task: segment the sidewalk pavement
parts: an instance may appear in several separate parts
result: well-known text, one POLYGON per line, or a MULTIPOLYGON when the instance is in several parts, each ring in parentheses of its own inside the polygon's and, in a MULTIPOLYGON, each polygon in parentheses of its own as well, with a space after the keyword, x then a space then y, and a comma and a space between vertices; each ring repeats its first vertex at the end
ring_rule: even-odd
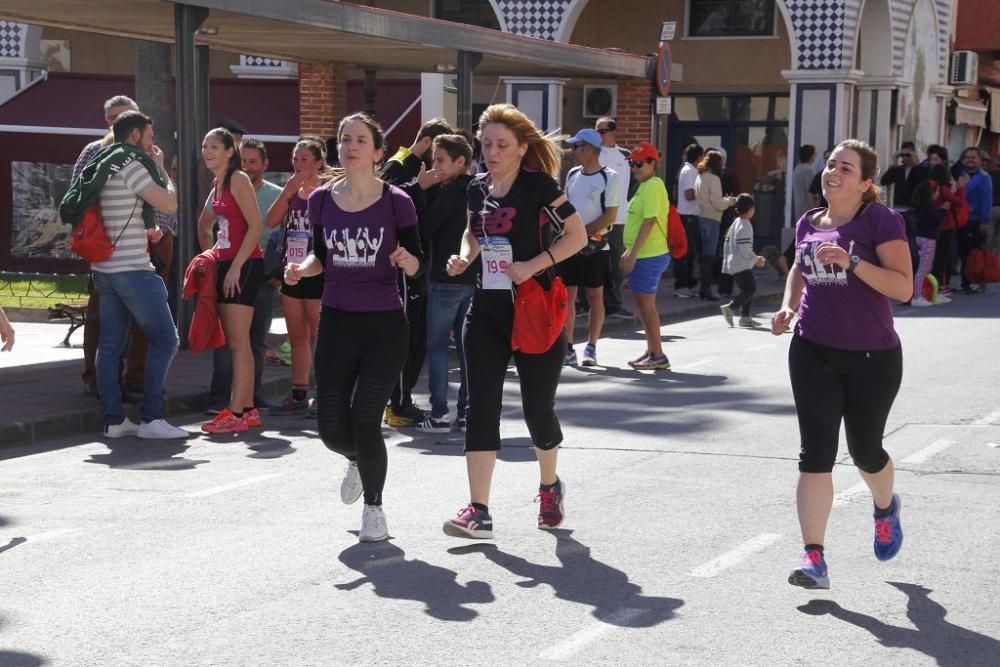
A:
MULTIPOLYGON (((37 443, 79 433, 100 433, 104 426, 98 399, 84 394, 82 385, 83 353, 80 347, 64 348, 60 345, 69 324, 14 321, 16 342, 13 352, 0 354, 0 447, 37 443)), ((196 355, 185 350, 178 353, 171 366, 165 389, 167 418, 203 411, 207 406, 207 390, 212 370, 212 354, 207 352, 196 355)), ((697 298, 681 299, 673 296, 672 280, 668 278, 661 283, 656 301, 663 324, 718 314, 720 302, 703 302, 697 298)), ((290 368, 266 362, 263 379, 263 395, 277 400, 290 390, 290 368)), ((771 269, 756 270, 758 289, 755 306, 779 304, 784 284, 771 269)), ((608 318, 603 331, 604 336, 640 328, 639 321, 608 318)), ((268 338, 270 347, 277 346, 284 338, 284 322, 277 317, 268 338)), ((577 341, 585 340, 587 316, 577 317, 577 341)), ((81 329, 73 334, 72 343, 81 345, 83 333, 81 329)), ((126 413, 135 418, 136 406, 126 406, 126 413)), ((627 290, 625 295, 626 307, 634 310, 627 290)), ((426 390, 426 380, 417 384, 418 393, 426 390)))

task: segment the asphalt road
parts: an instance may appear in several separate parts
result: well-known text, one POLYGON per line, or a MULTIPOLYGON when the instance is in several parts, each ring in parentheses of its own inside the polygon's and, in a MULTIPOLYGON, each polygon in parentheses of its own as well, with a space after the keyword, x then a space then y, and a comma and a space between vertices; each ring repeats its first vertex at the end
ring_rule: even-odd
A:
MULTIPOLYGON (((393 540, 375 545, 357 543, 361 506, 343 506, 337 493, 344 464, 315 438, 314 424, 300 418, 268 419, 262 432, 241 439, 196 437, 174 444, 80 439, 0 452, 0 665, 475 665, 556 663, 618 665, 1000 665, 1000 616, 997 506, 1000 499, 999 289, 982 296, 956 298, 949 306, 897 311, 905 358, 904 384, 890 418, 885 441, 897 464, 906 541, 899 557, 885 564, 873 559, 871 502, 844 450, 834 477, 838 493, 826 542, 832 590, 812 593, 785 583, 801 551, 794 506, 798 436, 785 362, 789 336, 726 328, 720 316, 663 327, 673 372, 639 374, 624 367, 643 347, 639 334, 601 342, 597 351, 606 368, 565 370, 558 400, 566 437, 559 468, 568 488, 566 529, 548 533, 535 528, 537 469, 520 413, 516 374, 509 374, 502 451, 491 505, 498 538, 485 544, 445 537, 439 526, 468 500, 460 438, 388 430, 390 469, 384 504, 393 540)), ((194 415, 184 425, 194 433, 202 417, 194 415)))

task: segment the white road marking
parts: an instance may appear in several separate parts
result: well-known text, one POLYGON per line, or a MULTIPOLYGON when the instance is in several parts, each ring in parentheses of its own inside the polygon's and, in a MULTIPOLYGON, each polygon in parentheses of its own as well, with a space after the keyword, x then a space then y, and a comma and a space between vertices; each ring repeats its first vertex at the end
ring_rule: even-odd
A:
POLYGON ((30 543, 58 537, 81 530, 76 528, 65 528, 61 529, 56 529, 48 531, 32 536, 28 536, 27 541, 30 543))
POLYGON ((996 442, 989 442, 985 444, 988 445, 986 446, 993 448, 1000 448, 1000 443, 996 442))
POLYGON ((933 442, 929 445, 915 452, 900 461, 901 463, 915 465, 924 463, 930 458, 955 444, 955 441, 947 440, 938 440, 933 442))
POLYGON ((187 497, 194 498, 205 497, 225 492, 230 490, 247 486, 278 477, 283 473, 270 473, 257 476, 215 487, 192 493, 187 494, 187 497))
POLYGON ((607 622, 599 621, 575 633, 563 641, 541 652, 539 658, 549 660, 562 660, 572 656, 581 650, 587 645, 616 627, 627 624, 649 611, 645 609, 629 608, 622 608, 610 614, 607 622))
POLYGON ((993 425, 1000 420, 1000 409, 998 409, 983 417, 972 422, 972 425, 976 426, 980 426, 993 425))
POLYGON ((845 490, 835 495, 833 502, 834 507, 846 504, 854 496, 863 491, 867 490, 867 484, 863 481, 857 483, 845 490))
POLYGON ((781 538, 781 535, 773 533, 762 533, 715 558, 693 569, 689 574, 696 577, 714 577, 722 571, 737 564, 755 553, 763 550, 781 538))

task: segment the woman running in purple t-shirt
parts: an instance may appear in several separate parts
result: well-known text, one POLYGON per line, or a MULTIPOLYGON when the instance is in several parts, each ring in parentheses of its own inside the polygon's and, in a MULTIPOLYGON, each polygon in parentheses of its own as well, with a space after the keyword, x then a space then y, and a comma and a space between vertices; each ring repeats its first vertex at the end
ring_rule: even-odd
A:
POLYGON ((787 331, 795 314, 799 316, 789 350, 789 369, 801 436, 797 505, 804 546, 803 562, 789 575, 789 583, 807 588, 830 588, 824 552, 825 531, 833 500, 832 470, 836 459, 841 421, 845 424, 848 450, 873 496, 875 524, 874 552, 879 561, 894 558, 902 543, 899 497, 893 493, 894 473, 892 461, 882 445, 884 427, 902 378, 902 351, 893 324, 891 299, 909 301, 913 288, 912 267, 904 223, 900 215, 879 202, 878 188, 873 181, 878 172, 877 156, 871 147, 861 141, 847 140, 836 146, 822 174, 822 187, 829 208, 808 210, 796 226, 796 260, 788 276, 782 306, 772 319, 772 333, 779 335, 787 331))

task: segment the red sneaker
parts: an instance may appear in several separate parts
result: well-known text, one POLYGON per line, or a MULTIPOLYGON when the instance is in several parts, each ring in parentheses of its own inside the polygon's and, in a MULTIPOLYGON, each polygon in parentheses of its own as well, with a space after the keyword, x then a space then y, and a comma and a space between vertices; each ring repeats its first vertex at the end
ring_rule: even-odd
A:
POLYGON ((536 500, 541 505, 538 517, 538 528, 548 530, 559 528, 563 524, 565 517, 563 503, 565 495, 565 483, 559 478, 552 491, 545 491, 540 487, 536 500))
POLYGON ((202 425, 202 430, 209 433, 221 433, 244 432, 248 430, 247 421, 245 417, 238 417, 227 408, 224 408, 214 419, 207 423, 202 425))
POLYGON ((262 426, 262 421, 258 409, 254 408, 246 411, 244 414, 244 418, 249 429, 250 428, 258 428, 262 426))

